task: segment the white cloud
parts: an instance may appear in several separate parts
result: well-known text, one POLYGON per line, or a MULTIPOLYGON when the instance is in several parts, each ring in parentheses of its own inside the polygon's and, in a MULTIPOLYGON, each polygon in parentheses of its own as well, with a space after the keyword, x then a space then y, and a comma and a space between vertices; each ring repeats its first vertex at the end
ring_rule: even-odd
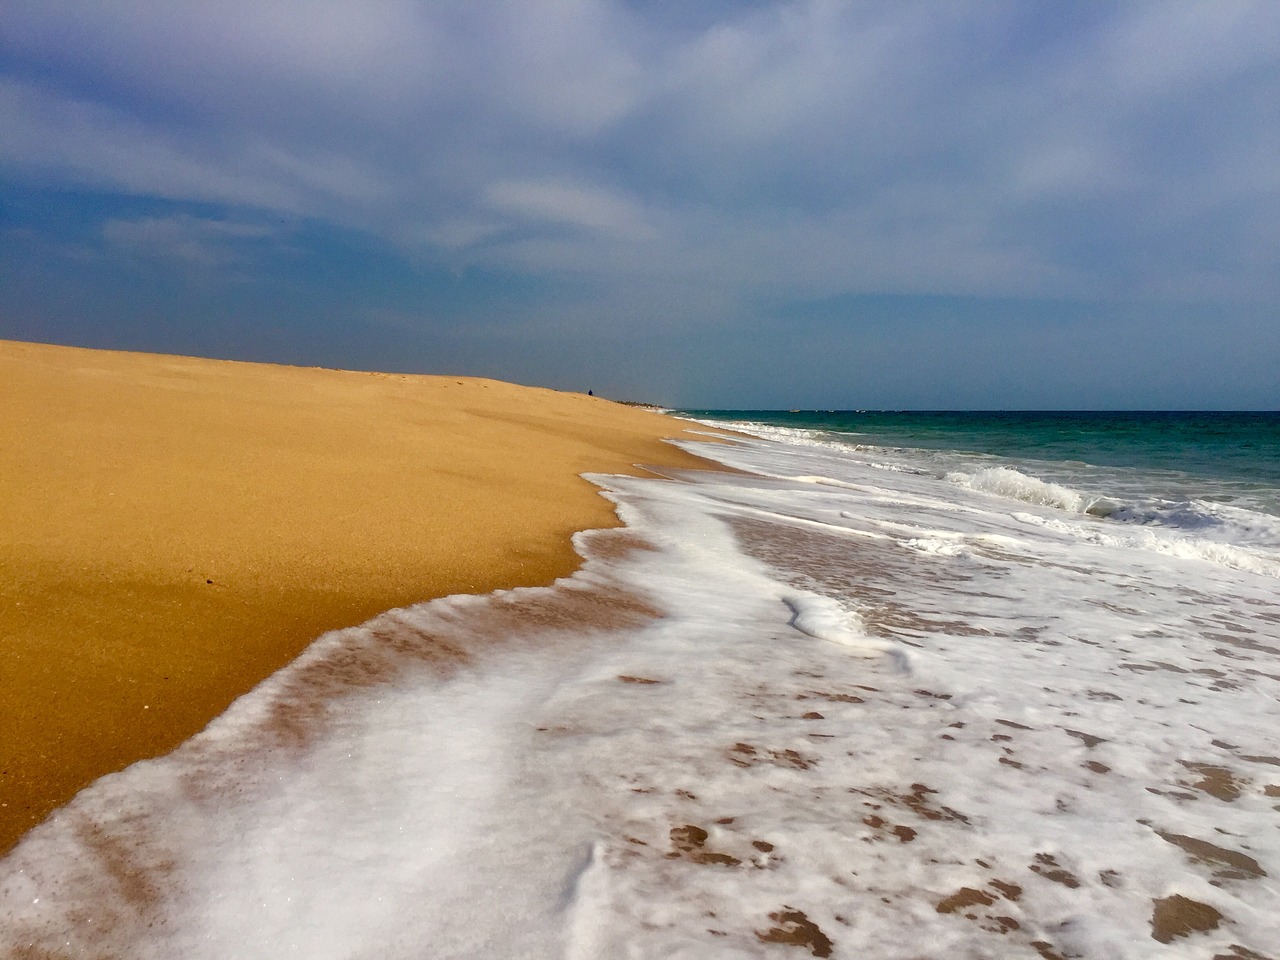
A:
POLYGON ((617 192, 595 187, 562 182, 536 181, 499 181, 488 186, 483 193, 484 204, 492 210, 528 220, 567 225, 625 240, 651 239, 656 235, 639 204, 617 192))
POLYGON ((32 86, 0 79, 0 164, 44 182, 67 181, 78 185, 174 200, 212 201, 296 213, 325 214, 344 206, 376 207, 393 201, 392 177, 359 157, 346 156, 303 144, 278 144, 253 133, 204 129, 189 135, 142 121, 115 107, 65 97, 32 86))
POLYGON ((71 99, 24 84, 0 79, 0 163, 42 182, 64 182, 168 199, 216 201, 298 211, 302 199, 285 183, 247 171, 230 143, 213 147, 199 139, 188 139, 139 120, 114 107, 71 99))
POLYGON ((508 112, 512 122, 527 123, 577 139, 594 135, 627 114, 642 100, 652 82, 639 55, 638 40, 629 21, 614 4, 600 0, 544 0, 535 4, 522 0, 503 0, 494 4, 469 4, 466 25, 471 42, 470 53, 477 58, 475 93, 508 112))
POLYGON ((428 243, 452 252, 467 250, 502 233, 505 228, 502 224, 492 219, 466 218, 460 218, 445 221, 424 231, 406 230, 400 237, 401 242, 410 247, 417 245, 420 239, 425 239, 428 243))
POLYGON ((391 97, 406 81, 421 82, 444 57, 421 20, 422 6, 407 0, 364 0, 359 5, 340 0, 221 0, 217 3, 141 0, 11 0, 7 5, 5 40, 24 52, 61 65, 80 64, 112 82, 120 93, 169 103, 182 102, 214 117, 235 109, 246 114, 300 106, 294 98, 323 94, 328 99, 357 91, 366 105, 382 96, 391 97))
POLYGON ((238 248, 243 241, 260 241, 270 236, 273 231, 263 225, 199 218, 186 215, 169 217, 150 217, 131 220, 113 219, 106 222, 102 228, 103 237, 111 247, 120 252, 140 259, 178 262, 190 266, 207 268, 225 266, 245 258, 238 248))
POLYGON ((1114 90, 1139 102, 1147 98, 1175 98, 1188 89, 1221 83, 1245 72, 1274 68, 1280 43, 1280 6, 1267 0, 1150 0, 1121 8, 1121 15, 1112 23, 1099 44, 1099 64, 1114 90))

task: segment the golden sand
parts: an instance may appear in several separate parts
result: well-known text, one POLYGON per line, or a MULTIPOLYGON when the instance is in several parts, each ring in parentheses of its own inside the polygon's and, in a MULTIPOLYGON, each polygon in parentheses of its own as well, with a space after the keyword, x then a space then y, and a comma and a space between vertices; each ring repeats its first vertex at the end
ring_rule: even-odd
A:
POLYGON ((569 536, 577 530, 617 524, 611 507, 579 473, 634 472, 634 465, 705 466, 661 440, 680 431, 672 420, 596 398, 479 379, 380 374, 90 350, 0 341, 0 771, 0 853, 89 781, 134 761, 171 750, 326 630, 358 623, 385 609, 444 595, 550 582, 577 567, 569 536))

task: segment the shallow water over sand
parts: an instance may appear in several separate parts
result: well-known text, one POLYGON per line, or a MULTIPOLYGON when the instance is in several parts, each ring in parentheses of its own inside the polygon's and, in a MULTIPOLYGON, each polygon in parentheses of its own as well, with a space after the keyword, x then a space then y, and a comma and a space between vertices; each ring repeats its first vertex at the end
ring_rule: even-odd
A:
POLYGON ((684 475, 671 481, 597 477, 629 526, 579 537, 586 568, 553 588, 438 600, 326 637, 174 754, 102 779, 0 862, 0 949, 11 956, 250 957, 1140 957, 1273 956, 1280 931, 1280 579, 1174 536, 1131 537, 1115 522, 919 475, 877 468, 829 449, 760 441, 719 451, 725 461, 759 475, 684 475))

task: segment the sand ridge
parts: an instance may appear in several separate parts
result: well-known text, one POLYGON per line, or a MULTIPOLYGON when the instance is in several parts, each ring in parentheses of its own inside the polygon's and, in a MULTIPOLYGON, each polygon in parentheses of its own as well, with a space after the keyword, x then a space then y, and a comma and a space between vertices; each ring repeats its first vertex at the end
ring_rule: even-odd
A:
POLYGON ((579 529, 617 525, 612 508, 580 474, 584 472, 636 473, 635 463, 698 468, 707 464, 662 441, 681 431, 670 419, 596 398, 473 378, 382 374, 118 352, 0 341, 0 442, 5 452, 0 473, 0 851, 97 776, 172 748, 328 629, 359 623, 384 610, 438 596, 549 582, 577 567, 569 536, 579 529))

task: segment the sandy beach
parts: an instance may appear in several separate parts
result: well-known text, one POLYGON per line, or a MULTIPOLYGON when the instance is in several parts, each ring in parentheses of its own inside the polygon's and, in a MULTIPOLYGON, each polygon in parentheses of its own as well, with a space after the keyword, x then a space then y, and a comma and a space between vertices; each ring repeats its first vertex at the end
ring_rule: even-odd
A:
POLYGON ((434 597, 550 582, 577 567, 569 537, 577 530, 616 525, 613 509, 580 474, 584 472, 635 473, 636 465, 703 466, 663 439, 679 431, 663 417, 596 398, 481 379, 369 373, 115 352, 0 341, 0 442, 5 450, 0 489, 0 852, 94 778, 175 747, 326 630, 358 623, 384 610, 434 597))

